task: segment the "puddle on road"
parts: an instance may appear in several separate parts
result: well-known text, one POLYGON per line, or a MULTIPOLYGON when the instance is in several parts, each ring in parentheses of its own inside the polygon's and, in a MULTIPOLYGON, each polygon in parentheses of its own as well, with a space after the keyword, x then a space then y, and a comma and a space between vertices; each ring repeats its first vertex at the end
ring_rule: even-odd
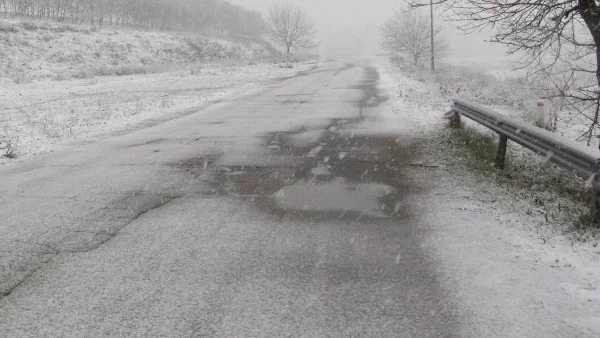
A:
POLYGON ((300 169, 294 166, 286 167, 250 167, 240 166, 238 167, 227 167, 221 168, 217 178, 218 191, 222 194, 230 195, 253 196, 268 196, 278 191, 283 186, 292 184, 295 180, 300 169))
POLYGON ((272 196, 276 208, 280 209, 306 212, 333 213, 338 214, 341 219, 349 212, 361 215, 378 218, 386 218, 390 216, 385 213, 386 205, 380 201, 381 197, 393 194, 395 189, 383 184, 372 183, 356 184, 350 184, 344 179, 339 177, 329 182, 311 182, 301 181, 283 188, 272 196))
POLYGON ((170 163, 165 163, 164 165, 176 168, 185 172, 186 172, 196 178, 197 178, 205 174, 211 164, 212 165, 223 153, 216 153, 214 154, 208 154, 201 156, 194 157, 179 161, 170 163))

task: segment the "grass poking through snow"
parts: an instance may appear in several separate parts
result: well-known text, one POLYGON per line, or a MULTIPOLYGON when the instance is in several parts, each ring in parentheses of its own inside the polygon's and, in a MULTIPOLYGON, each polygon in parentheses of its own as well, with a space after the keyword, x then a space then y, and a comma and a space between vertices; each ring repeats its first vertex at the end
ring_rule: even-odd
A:
POLYGON ((598 240, 600 233, 600 222, 590 222, 591 192, 587 184, 579 177, 529 150, 509 141, 505 169, 500 171, 494 167, 497 149, 498 135, 464 118, 463 129, 441 131, 430 126, 439 126, 443 114, 450 106, 452 97, 463 97, 497 109, 501 106, 523 114, 512 117, 527 120, 531 112, 525 109, 527 98, 535 98, 536 90, 527 83, 516 78, 496 78, 480 72, 442 63, 435 75, 427 74, 426 70, 412 68, 405 63, 391 60, 386 67, 400 80, 394 93, 397 97, 396 108, 401 115, 408 110, 418 111, 414 116, 419 126, 440 134, 439 155, 454 166, 457 171, 468 170, 465 176, 476 174, 482 184, 490 185, 484 189, 490 192, 490 198, 501 200, 507 209, 527 217, 527 228, 533 228, 543 239, 564 234, 578 241, 598 240))
POLYGON ((573 173, 561 168, 532 152, 510 141, 508 146, 505 167, 504 171, 494 167, 497 150, 497 136, 492 132, 483 132, 471 127, 450 130, 447 134, 446 142, 451 150, 449 155, 454 157, 458 162, 483 175, 506 194, 513 197, 513 202, 516 208, 521 208, 526 214, 539 219, 538 227, 551 227, 553 231, 562 234, 572 234, 578 241, 586 241, 596 239, 599 233, 600 221, 592 222, 590 214, 591 193, 585 182, 573 173))
POLYGON ((511 171, 512 160, 509 153, 506 157, 505 167, 503 171, 495 168, 495 161, 497 149, 497 137, 494 137, 494 133, 482 133, 470 127, 454 129, 451 134, 450 142, 455 145, 464 146, 465 150, 465 158, 469 166, 470 166, 479 170, 489 170, 499 172, 510 173, 511 171))

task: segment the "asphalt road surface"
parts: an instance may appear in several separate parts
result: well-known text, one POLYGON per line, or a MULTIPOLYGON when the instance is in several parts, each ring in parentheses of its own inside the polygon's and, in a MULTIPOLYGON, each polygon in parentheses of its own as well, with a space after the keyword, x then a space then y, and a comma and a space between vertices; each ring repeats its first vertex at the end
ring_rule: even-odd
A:
POLYGON ((386 98, 378 89, 378 72, 369 61, 344 60, 321 63, 317 68, 210 105, 184 117, 148 128, 42 157, 0 172, 0 336, 341 336, 454 336, 459 323, 432 261, 420 244, 427 230, 420 227, 415 217, 422 210, 408 201, 422 190, 405 172, 415 149, 409 135, 399 135, 385 118, 386 98))

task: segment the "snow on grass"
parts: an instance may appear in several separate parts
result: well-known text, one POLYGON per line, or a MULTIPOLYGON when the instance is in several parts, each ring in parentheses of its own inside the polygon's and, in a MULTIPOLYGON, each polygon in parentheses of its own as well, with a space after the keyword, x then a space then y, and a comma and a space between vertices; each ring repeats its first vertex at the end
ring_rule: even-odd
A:
MULTIPOLYGON (((283 68, 270 64, 249 66, 201 66, 157 74, 137 75, 121 77, 101 77, 93 79, 78 79, 54 82, 40 82, 0 87, 0 140, 6 140, 17 146, 18 160, 23 160, 32 155, 53 151, 70 144, 90 141, 102 136, 125 131, 172 118, 197 110, 208 102, 273 79, 293 75, 297 72, 309 68, 311 64, 300 64, 296 69, 283 68)), ((0 164, 15 161, 2 156, 0 164)), ((5 148, 0 143, 0 151, 5 148)))
POLYGON ((260 61, 275 60, 275 56, 262 43, 247 41, 232 42, 221 39, 164 32, 140 31, 110 28, 102 29, 46 22, 14 21, 0 19, 0 78, 5 84, 8 78, 18 84, 47 79, 60 80, 76 77, 81 78, 88 78, 100 75, 127 75, 141 73, 151 73, 170 69, 175 65, 212 62, 255 63, 260 61))
POLYGON ((461 88, 474 98, 518 112, 518 99, 528 96, 529 88, 511 89, 501 82, 497 88, 513 93, 512 100, 496 96, 492 90, 500 80, 492 78, 478 80, 470 77, 449 76, 457 70, 450 70, 438 78, 404 70, 388 60, 379 60, 383 83, 392 99, 393 111, 403 119, 409 119, 419 127, 419 162, 433 166, 414 166, 411 172, 416 184, 427 188, 424 194, 416 196, 411 202, 417 208, 427 206, 418 221, 427 231, 423 244, 439 262, 439 273, 457 305, 457 315, 461 320, 461 336, 596 336, 600 330, 600 279, 598 238, 594 231, 573 229, 578 218, 588 210, 589 195, 585 194, 584 181, 527 150, 510 143, 509 160, 504 171, 493 169, 496 135, 463 118, 467 127, 457 132, 448 129, 442 117, 450 106, 452 94, 440 90, 448 79, 454 79, 453 88, 461 88))
POLYGON ((384 88, 389 88, 390 101, 394 112, 410 112, 408 116, 416 129, 427 131, 436 130, 440 128, 439 119, 439 113, 445 109, 447 110, 447 102, 439 100, 437 102, 432 100, 430 88, 424 81, 420 81, 403 75, 397 68, 393 68, 393 62, 382 61, 386 64, 379 67, 387 70, 380 73, 380 80, 384 88))
POLYGON ((276 51, 264 41, 233 41, 179 33, 144 31, 111 28, 107 29, 49 22, 12 20, 0 19, 0 164, 5 163, 16 156, 22 159, 34 154, 52 151, 71 143, 90 141, 100 136, 128 130, 142 125, 175 117, 238 90, 275 78, 289 76, 309 67, 305 63, 297 64, 299 69, 295 69, 294 60, 281 60, 276 51))
MULTIPOLYGON (((428 131, 437 131, 446 157, 457 165, 464 164, 492 178, 492 182, 505 194, 519 197, 511 207, 536 216, 535 227, 548 230, 554 235, 568 233, 586 241, 596 236, 596 230, 580 230, 582 220, 588 212, 590 196, 585 182, 572 173, 553 164, 513 142, 509 142, 509 164, 504 171, 498 171, 494 168, 495 142, 497 136, 486 128, 465 118, 462 119, 465 130, 458 132, 443 131, 446 123, 441 117, 450 107, 452 98, 456 96, 484 104, 498 112, 522 121, 532 122, 532 113, 525 108, 530 101, 534 107, 537 90, 527 83, 517 78, 499 79, 468 69, 445 65, 434 77, 425 70, 416 70, 396 61, 385 61, 383 66, 388 72, 388 82, 394 87, 396 97, 395 110, 403 115, 410 111, 412 120, 421 121, 422 129, 428 131), (404 92, 411 92, 411 89, 420 93, 414 97, 402 98, 404 92), (481 153, 490 153, 485 158, 481 153)), ((568 138, 570 144, 594 155, 598 150, 568 138)), ((556 138, 567 138, 557 131, 556 138)), ((559 125, 559 129, 567 127, 559 125)))

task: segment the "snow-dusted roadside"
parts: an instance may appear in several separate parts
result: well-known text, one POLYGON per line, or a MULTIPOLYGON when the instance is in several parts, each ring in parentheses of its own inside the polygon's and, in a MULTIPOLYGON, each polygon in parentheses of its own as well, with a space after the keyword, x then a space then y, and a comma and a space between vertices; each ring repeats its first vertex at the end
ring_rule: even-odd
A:
POLYGON ((199 66, 166 73, 58 81, 47 81, 25 84, 8 85, 0 87, 0 139, 11 140, 12 144, 17 146, 18 158, 13 160, 0 157, 0 165, 12 162, 22 161, 33 155, 54 151, 71 144, 90 141, 100 137, 137 128, 176 117, 199 108, 208 101, 217 100, 240 90, 251 88, 260 83, 282 77, 293 76, 298 72, 312 68, 314 63, 301 63, 292 68, 287 68, 274 64, 262 64, 250 66, 199 66))
POLYGON ((425 164, 436 164, 432 167, 415 165, 412 174, 425 189, 420 198, 411 202, 418 206, 427 205, 429 211, 421 216, 420 222, 428 231, 423 240, 423 244, 440 264, 440 275, 455 300, 463 324, 461 336, 597 336, 600 332, 600 251, 595 240, 586 243, 573 241, 571 237, 562 233, 564 219, 548 219, 539 206, 531 205, 531 200, 514 194, 515 190, 502 188, 489 176, 469 170, 461 159, 453 158, 446 141, 448 131, 444 129, 444 121, 441 117, 450 104, 436 92, 435 85, 408 78, 386 60, 380 59, 381 84, 388 92, 394 112, 404 120, 409 120, 418 131, 420 147, 420 161, 425 164))

